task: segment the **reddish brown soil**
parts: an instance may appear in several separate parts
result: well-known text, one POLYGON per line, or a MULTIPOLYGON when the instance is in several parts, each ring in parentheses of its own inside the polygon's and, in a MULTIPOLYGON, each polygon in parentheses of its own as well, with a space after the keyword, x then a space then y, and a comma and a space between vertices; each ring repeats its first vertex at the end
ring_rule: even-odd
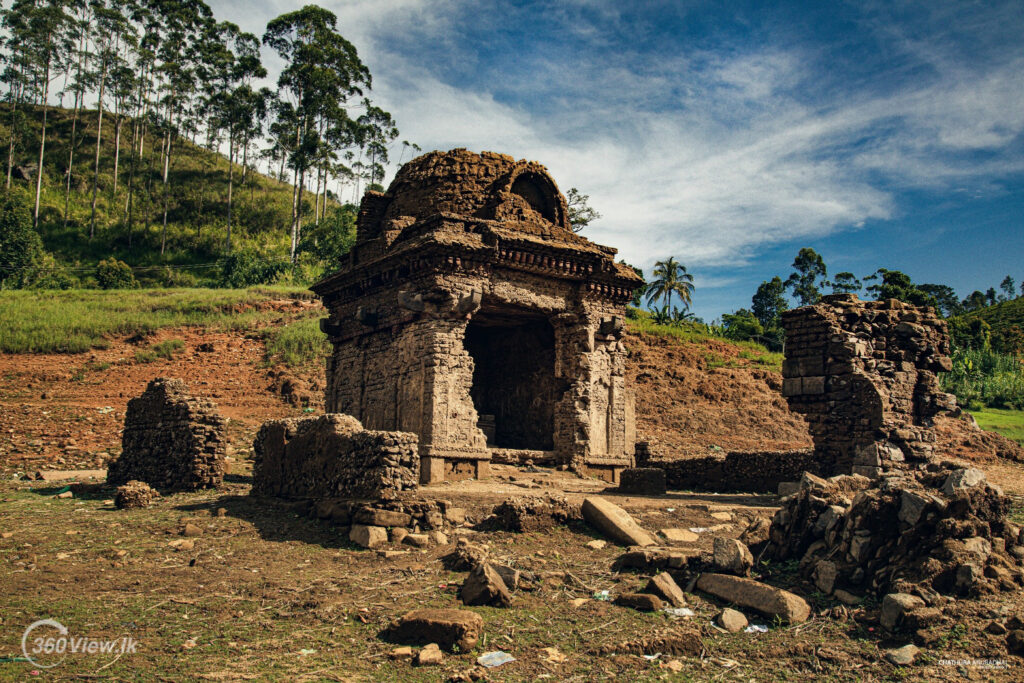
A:
POLYGON ((706 454, 716 446, 725 450, 787 450, 808 447, 812 443, 802 416, 790 412, 781 394, 781 374, 749 359, 741 358, 739 347, 715 340, 687 343, 651 335, 629 335, 626 340, 633 362, 629 371, 635 385, 638 438, 656 442, 658 453, 671 458, 706 454))

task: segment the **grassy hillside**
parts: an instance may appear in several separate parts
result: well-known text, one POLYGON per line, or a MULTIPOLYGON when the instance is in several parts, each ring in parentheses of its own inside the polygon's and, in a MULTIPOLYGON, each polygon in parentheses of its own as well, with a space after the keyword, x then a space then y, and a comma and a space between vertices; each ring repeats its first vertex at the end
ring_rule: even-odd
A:
MULTIPOLYGON (((97 203, 96 237, 89 240, 93 170, 95 155, 97 111, 81 110, 76 128, 68 222, 64 220, 66 178, 74 111, 60 108, 49 110, 39 231, 46 247, 61 264, 73 267, 89 266, 112 256, 134 266, 173 266, 169 271, 154 267, 141 275, 170 285, 184 271, 202 278, 207 272, 200 266, 219 260, 225 253, 228 171, 227 158, 181 137, 175 140, 169 177, 167 242, 165 253, 160 255, 163 198, 159 135, 151 128, 144 141, 144 154, 136 161, 132 233, 124 218, 131 170, 132 121, 122 123, 117 191, 114 186, 115 117, 108 111, 104 115, 97 203)), ((266 255, 282 257, 288 254, 292 194, 291 185, 248 169, 243 182, 241 165, 235 164, 232 241, 234 249, 256 251, 266 255)), ((41 118, 39 109, 29 113, 26 143, 16 150, 15 163, 30 177, 13 180, 12 191, 23 194, 30 206, 33 200, 41 118)), ((0 140, 6 148, 9 137, 9 109, 0 106, 0 140)), ((304 222, 312 220, 314 195, 306 193, 303 200, 304 222)), ((334 221, 342 205, 330 200, 327 213, 334 221)), ((185 276, 183 285, 192 281, 185 276)))
POLYGON ((973 311, 960 317, 965 318, 978 318, 986 322, 991 328, 993 335, 1005 332, 1008 328, 1017 327, 1024 329, 1024 296, 973 311))

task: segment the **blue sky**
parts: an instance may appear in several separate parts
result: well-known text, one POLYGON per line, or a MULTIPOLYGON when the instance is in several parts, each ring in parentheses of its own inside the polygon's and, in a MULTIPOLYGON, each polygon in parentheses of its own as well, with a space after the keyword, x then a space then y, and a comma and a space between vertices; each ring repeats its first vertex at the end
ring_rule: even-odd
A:
MULTIPOLYGON (((798 248, 809 245, 823 254, 831 273, 848 270, 862 277, 881 267, 906 271, 916 281, 950 284, 962 295, 998 284, 1006 274, 1024 281, 1024 3, 1008 2, 625 2, 582 0, 555 2, 474 2, 466 0, 333 0, 320 3, 339 15, 339 30, 354 43, 374 76, 373 98, 396 117, 402 136, 427 150, 459 147, 494 150, 545 163, 563 191, 577 186, 604 216, 584 233, 593 240, 619 248, 622 257, 648 271, 655 260, 672 255, 689 267, 697 281, 693 310, 706 320, 747 305, 758 283, 777 274, 786 277, 798 248)), ((216 14, 260 35, 268 20, 299 3, 231 0, 211 3, 216 14)), ((271 75, 280 65, 267 54, 271 75)))

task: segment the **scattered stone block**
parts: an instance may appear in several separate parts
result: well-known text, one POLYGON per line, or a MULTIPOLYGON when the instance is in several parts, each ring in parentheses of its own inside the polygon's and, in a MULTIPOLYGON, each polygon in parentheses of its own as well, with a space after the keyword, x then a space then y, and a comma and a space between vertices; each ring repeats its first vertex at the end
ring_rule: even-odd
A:
POLYGON ((736 633, 747 627, 748 621, 744 614, 736 610, 729 608, 724 608, 715 618, 716 624, 725 630, 731 633, 736 633))
POLYGON ((196 537, 201 536, 203 532, 202 528, 195 524, 188 521, 184 526, 182 530, 181 535, 188 537, 196 537))
POLYGON ((696 543, 699 539, 699 535, 686 529, 675 528, 660 529, 660 534, 667 540, 671 542, 684 543, 696 543))
POLYGON ((403 512, 370 508, 362 508, 356 511, 353 520, 356 523, 370 526, 393 527, 407 527, 412 523, 412 519, 410 515, 403 512))
POLYGON ((883 599, 879 618, 879 622, 882 627, 890 631, 896 631, 910 611, 926 605, 922 599, 914 595, 898 593, 892 593, 886 595, 883 599))
POLYGON ((148 507, 160 494, 143 481, 132 480, 117 488, 115 493, 114 500, 115 507, 119 509, 131 509, 148 507))
POLYGON ((986 478, 984 472, 975 468, 954 469, 948 476, 942 487, 942 493, 948 497, 953 497, 958 492, 976 486, 985 482, 986 478))
POLYGON ((456 648, 463 653, 475 647, 484 627, 484 622, 481 616, 468 610, 452 609, 420 609, 407 613, 387 628, 381 635, 390 642, 413 644, 437 643, 443 649, 452 651, 456 648))
POLYGON ((597 497, 589 497, 584 500, 582 507, 582 513, 585 520, 593 526, 616 541, 624 545, 641 546, 657 545, 655 538, 639 526, 626 511, 604 499, 597 497))
POLYGON ((687 603, 683 592, 670 574, 663 572, 654 576, 647 585, 644 590, 645 593, 657 595, 667 603, 675 607, 685 607, 687 603))
POLYGON ((640 611, 657 611, 663 609, 665 604, 658 596, 646 593, 626 593, 620 595, 614 599, 613 604, 634 609, 640 611))
POLYGON ((372 526, 361 524, 353 524, 349 533, 349 539, 353 542, 365 548, 377 548, 388 543, 388 533, 386 528, 377 526, 372 526))
POLYGON ((436 643, 430 643, 423 647, 417 654, 415 662, 417 666, 430 666, 439 665, 443 662, 444 656, 439 647, 436 643))
POLYGON ((713 542, 713 551, 712 564, 717 572, 732 574, 739 576, 746 576, 753 565, 753 557, 748 548, 739 540, 720 537, 714 537, 713 542))
POLYGON ((444 532, 437 530, 433 530, 428 532, 428 536, 431 542, 438 545, 447 545, 449 541, 448 536, 444 532))
POLYGON ((487 562, 479 565, 472 570, 460 589, 459 597, 466 606, 474 606, 487 605, 501 607, 510 607, 512 600, 512 596, 501 575, 487 562))
POLYGON ((706 574, 701 574, 696 583, 696 588, 728 602, 752 609, 770 618, 779 617, 789 623, 802 623, 810 616, 810 607, 803 599, 793 593, 746 578, 720 574, 706 574))
POLYGON ((584 544, 589 548, 595 550, 600 550, 607 546, 606 540, 596 539, 584 544))
POLYGON ((423 548, 430 545, 430 538, 428 534, 422 533, 409 533, 403 537, 402 543, 416 547, 423 548))

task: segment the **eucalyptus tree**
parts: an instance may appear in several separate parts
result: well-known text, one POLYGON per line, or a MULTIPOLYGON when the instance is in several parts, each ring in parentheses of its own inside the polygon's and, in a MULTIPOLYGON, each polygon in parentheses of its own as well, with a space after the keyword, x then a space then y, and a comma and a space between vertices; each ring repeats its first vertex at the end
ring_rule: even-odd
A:
MULTIPOLYGON (((89 41, 93 28, 91 3, 80 0, 73 0, 70 7, 74 13, 71 20, 71 32, 78 34, 73 58, 68 60, 68 69, 74 68, 75 72, 71 81, 71 91, 73 95, 73 108, 72 125, 68 147, 68 159, 65 174, 65 196, 63 222, 66 228, 69 218, 70 199, 74 162, 74 155, 78 144, 77 135, 77 124, 86 93, 93 85, 93 75, 89 68, 89 59, 91 55, 89 48, 89 41)), ((63 102, 64 92, 60 96, 63 102)))
POLYGON ((25 116, 22 105, 26 103, 30 94, 30 78, 33 71, 32 56, 30 50, 30 19, 37 0, 14 0, 10 8, 0 8, 0 28, 3 32, 4 63, 0 78, 7 88, 7 98, 9 105, 9 127, 6 179, 6 187, 10 189, 15 153, 23 143, 25 128, 25 116))
POLYGON ((806 247, 800 249, 792 265, 795 270, 785 281, 786 288, 792 288, 792 293, 802 306, 816 304, 821 297, 820 287, 825 284, 824 280, 827 276, 827 268, 823 259, 814 249, 806 247))
POLYGON ((370 71, 360 60, 355 47, 336 31, 337 17, 327 10, 311 4, 299 10, 283 14, 268 23, 262 42, 278 53, 285 63, 278 80, 279 91, 290 106, 290 111, 279 106, 278 111, 288 113, 286 126, 292 143, 288 163, 293 173, 293 190, 290 255, 294 262, 301 233, 302 190, 306 182, 306 173, 316 158, 321 143, 316 126, 319 117, 340 113, 350 97, 363 94, 362 88, 371 86, 370 71))
POLYGON ((97 198, 105 93, 110 70, 117 67, 122 40, 128 35, 128 21, 114 0, 108 5, 106 0, 91 0, 96 25, 95 36, 96 68, 96 80, 98 84, 96 145, 95 150, 90 217, 90 240, 95 236, 97 198))
POLYGON ((72 24, 71 17, 68 13, 69 0, 41 0, 28 10, 28 41, 26 48, 31 56, 30 64, 34 70, 35 94, 42 109, 42 115, 33 216, 33 227, 38 229, 47 126, 47 118, 49 106, 50 83, 66 61, 73 45, 73 38, 68 29, 72 24))

